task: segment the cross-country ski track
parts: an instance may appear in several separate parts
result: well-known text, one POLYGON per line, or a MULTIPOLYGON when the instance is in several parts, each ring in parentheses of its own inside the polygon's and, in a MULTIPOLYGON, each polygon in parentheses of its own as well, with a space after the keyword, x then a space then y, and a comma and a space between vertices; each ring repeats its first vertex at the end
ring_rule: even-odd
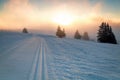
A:
POLYGON ((47 74, 48 76, 46 69, 47 71, 46 64, 46 57, 44 40, 42 38, 34 37, 32 38, 26 39, 22 41, 19 41, 19 43, 12 46, 7 50, 0 55, 0 62, 3 61, 4 61, 3 65, 2 63, 0 67, 0 72, 2 75, 1 74, 0 79, 7 80, 7 79, 14 80, 14 79, 19 80, 48 80, 47 74), (9 68, 5 68, 6 65, 9 68))
POLYGON ((77 40, 68 38, 62 39, 56 37, 44 35, 23 34, 17 33, 8 33, 4 32, 1 37, 1 32, 0 35, 0 62, 0 80, 120 80, 120 45, 109 44, 99 43, 88 41, 77 40))

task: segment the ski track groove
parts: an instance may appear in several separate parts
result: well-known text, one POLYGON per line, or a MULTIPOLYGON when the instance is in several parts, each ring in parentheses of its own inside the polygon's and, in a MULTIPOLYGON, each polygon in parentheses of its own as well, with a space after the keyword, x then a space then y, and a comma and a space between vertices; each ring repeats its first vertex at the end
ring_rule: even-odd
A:
POLYGON ((47 68, 46 55, 46 50, 47 50, 45 46, 45 39, 44 41, 44 54, 43 52, 44 60, 43 64, 44 62, 44 66, 45 70, 44 68, 45 72, 44 70, 45 74, 43 75, 47 75, 44 77, 47 78, 43 80, 48 80, 48 74, 47 70, 48 72, 47 68))
POLYGON ((35 56, 33 64, 29 78, 29 80, 34 80, 36 71, 38 58, 39 56, 39 52, 40 46, 39 44, 35 55, 35 56))
POLYGON ((46 55, 45 51, 46 53, 45 49, 46 51, 44 39, 39 39, 40 41, 39 40, 40 43, 38 47, 36 52, 35 57, 32 68, 29 78, 29 80, 48 80, 48 76, 47 67, 46 59, 46 55))

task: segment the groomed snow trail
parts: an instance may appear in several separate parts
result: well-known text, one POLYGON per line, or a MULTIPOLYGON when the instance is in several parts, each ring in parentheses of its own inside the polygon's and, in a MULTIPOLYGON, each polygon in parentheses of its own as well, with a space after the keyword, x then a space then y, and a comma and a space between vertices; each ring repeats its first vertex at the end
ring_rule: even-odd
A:
POLYGON ((26 39, 21 40, 14 44, 10 47, 1 53, 0 54, 0 80, 48 80, 48 77, 46 60, 45 46, 44 44, 45 42, 43 38, 35 36, 31 36, 33 37, 29 37, 26 39))
POLYGON ((88 41, 84 41, 72 39, 62 39, 51 36, 43 35, 22 34, 14 33, 2 33, 2 37, 0 37, 0 80, 120 80, 120 45, 108 44, 102 44, 88 41))
POLYGON ((43 39, 39 39, 40 41, 40 45, 38 47, 34 60, 33 65, 31 70, 32 70, 30 73, 29 80, 48 80, 48 77, 46 63, 46 55, 45 51, 44 40, 43 39))

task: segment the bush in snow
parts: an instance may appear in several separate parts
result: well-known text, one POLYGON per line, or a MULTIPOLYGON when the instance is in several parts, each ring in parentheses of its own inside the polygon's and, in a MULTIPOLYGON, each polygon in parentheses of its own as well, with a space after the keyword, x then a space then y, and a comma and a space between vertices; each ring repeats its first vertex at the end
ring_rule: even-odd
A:
POLYGON ((24 33, 28 33, 28 31, 25 27, 22 32, 24 33))

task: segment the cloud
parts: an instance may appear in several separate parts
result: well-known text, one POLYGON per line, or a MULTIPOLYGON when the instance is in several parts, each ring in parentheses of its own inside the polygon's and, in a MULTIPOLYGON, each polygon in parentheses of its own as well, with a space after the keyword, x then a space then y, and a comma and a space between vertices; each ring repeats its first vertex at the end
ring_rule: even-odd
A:
POLYGON ((37 10, 38 11, 36 7, 32 6, 29 2, 29 0, 9 0, 4 6, 4 11, 2 13, 4 14, 0 15, 2 17, 1 20, 3 21, 2 25, 5 26, 16 26, 14 27, 19 26, 28 26, 28 22, 30 25, 31 19, 34 23, 34 18, 37 18, 37 12, 38 14, 37 10))
POLYGON ((52 24, 54 23, 51 22, 51 17, 52 17, 58 13, 61 12, 61 13, 65 11, 68 13, 73 14, 75 18, 74 24, 80 25, 89 24, 96 24, 102 21, 111 21, 115 23, 116 22, 118 23, 120 20, 116 18, 112 17, 114 16, 111 17, 112 14, 107 13, 103 13, 102 11, 102 7, 103 3, 102 2, 98 2, 94 4, 91 5, 90 1, 88 0, 50 0, 52 1, 47 0, 43 1, 43 3, 39 5, 31 3, 29 0, 10 0, 4 5, 4 9, 0 15, 0 26, 6 26, 10 28, 17 28, 26 27, 26 26, 30 28, 42 28, 40 29, 44 28, 40 26, 57 26, 52 24))

